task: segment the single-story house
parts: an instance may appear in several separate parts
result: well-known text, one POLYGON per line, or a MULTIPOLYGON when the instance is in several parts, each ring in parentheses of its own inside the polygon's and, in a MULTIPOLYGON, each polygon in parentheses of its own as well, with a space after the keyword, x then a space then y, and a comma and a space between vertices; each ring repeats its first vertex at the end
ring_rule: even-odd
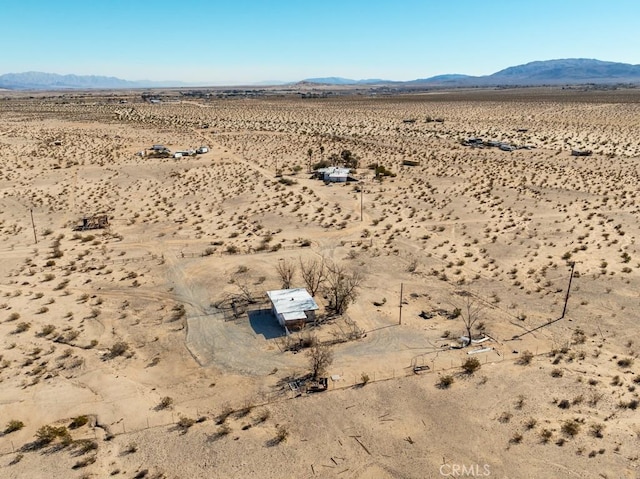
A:
POLYGON ((347 182, 349 177, 350 170, 349 168, 331 167, 321 168, 315 171, 316 176, 324 181, 331 182, 347 182))
POLYGON ((196 151, 197 154, 204 154, 208 152, 209 150, 207 146, 200 146, 196 151))
POLYGON ((289 330, 294 330, 301 329, 307 322, 311 322, 315 320, 315 311, 319 309, 317 304, 313 298, 305 288, 294 288, 290 289, 274 290, 266 292, 271 304, 271 310, 278 320, 279 324, 289 330))

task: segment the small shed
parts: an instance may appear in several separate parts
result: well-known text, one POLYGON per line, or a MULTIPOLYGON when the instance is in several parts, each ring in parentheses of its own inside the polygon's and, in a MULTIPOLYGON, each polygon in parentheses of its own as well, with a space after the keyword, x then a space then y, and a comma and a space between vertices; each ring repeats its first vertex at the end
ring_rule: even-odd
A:
POLYGON ((294 288, 290 289, 274 290, 266 292, 271 304, 271 310, 278 320, 279 324, 289 330, 297 330, 303 328, 307 322, 311 322, 315 320, 315 311, 319 309, 317 304, 313 298, 305 288, 294 288))

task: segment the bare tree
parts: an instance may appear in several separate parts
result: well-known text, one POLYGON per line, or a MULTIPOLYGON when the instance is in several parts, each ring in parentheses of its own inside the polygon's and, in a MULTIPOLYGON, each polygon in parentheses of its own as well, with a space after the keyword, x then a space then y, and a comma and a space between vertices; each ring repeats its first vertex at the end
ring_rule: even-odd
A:
POLYGON ((357 297, 357 291, 363 279, 362 273, 355 271, 348 271, 344 265, 331 262, 326 265, 327 276, 326 279, 327 286, 326 287, 329 298, 329 306, 336 314, 343 314, 347 309, 350 303, 354 302, 357 297))
POLYGON ((314 343, 308 351, 307 354, 308 359, 313 378, 316 379, 323 374, 325 374, 327 370, 333 361, 333 353, 329 346, 314 341, 314 343))
POLYGON ((276 266, 276 270, 281 280, 283 289, 287 289, 291 288, 292 282, 296 272, 297 267, 295 262, 290 260, 280 259, 276 266))
POLYGON ((318 259, 314 259, 304 262, 300 257, 300 268, 302 277, 311 296, 315 296, 326 278, 326 267, 324 258, 318 259))
POLYGON ((472 336, 472 329, 476 323, 482 318, 482 312, 484 308, 469 292, 465 292, 464 297, 465 297, 465 301, 462 307, 458 308, 461 317, 466 330, 468 339, 467 346, 471 344, 472 336))

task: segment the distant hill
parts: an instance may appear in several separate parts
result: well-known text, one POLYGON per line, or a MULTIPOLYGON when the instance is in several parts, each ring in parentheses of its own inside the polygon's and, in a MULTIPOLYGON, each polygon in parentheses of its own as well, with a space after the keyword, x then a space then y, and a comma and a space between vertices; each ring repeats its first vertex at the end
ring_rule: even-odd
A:
POLYGON ((472 76, 460 74, 446 74, 403 82, 394 82, 386 80, 353 80, 339 77, 315 78, 305 80, 305 82, 312 83, 335 85, 390 84, 412 86, 424 85, 429 86, 483 86, 518 85, 529 86, 548 84, 623 83, 640 83, 640 65, 601 61, 592 59, 556 59, 558 60, 537 61, 507 68, 487 76, 472 76))
POLYGON ((0 88, 18 90, 47 90, 70 89, 111 89, 185 86, 185 83, 173 82, 129 81, 114 77, 98 76, 61 75, 57 74, 38 72, 26 72, 24 73, 11 73, 0 75, 0 88))
POLYGON ((522 65, 510 67, 495 73, 485 78, 501 83, 510 84, 537 83, 600 83, 623 82, 640 82, 640 65, 601 61, 593 59, 559 59, 546 61, 536 61, 522 65))

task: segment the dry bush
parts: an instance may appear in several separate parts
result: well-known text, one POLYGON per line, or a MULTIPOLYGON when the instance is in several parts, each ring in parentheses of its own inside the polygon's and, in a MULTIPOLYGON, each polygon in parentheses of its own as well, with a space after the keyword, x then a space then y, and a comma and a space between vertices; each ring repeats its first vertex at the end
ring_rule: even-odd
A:
POLYGON ((173 398, 169 397, 170 396, 166 396, 161 399, 159 403, 156 407, 156 409, 161 410, 167 409, 171 407, 173 404, 173 398))
POLYGON ((194 425, 196 421, 193 419, 182 416, 181 416, 177 423, 177 427, 185 431, 187 430, 194 425))
POLYGON ((480 368, 481 366, 480 360, 474 357, 475 358, 470 358, 466 359, 462 365, 462 368, 466 374, 472 374, 480 368))
POLYGON ((561 427, 561 431, 567 436, 572 437, 576 436, 580 432, 581 426, 581 422, 575 419, 571 419, 573 420, 568 420, 563 423, 561 427))
POLYGON ((444 375, 439 378, 436 384, 436 386, 440 389, 446 389, 450 387, 454 382, 454 377, 451 375, 444 375))
POLYGON ((12 432, 18 431, 24 427, 24 423, 22 421, 13 419, 15 420, 10 420, 7 424, 4 430, 4 434, 8 434, 12 432))
POLYGON ((531 351, 525 350, 521 355, 516 362, 516 364, 521 365, 529 365, 532 361, 534 357, 533 353, 531 351))

